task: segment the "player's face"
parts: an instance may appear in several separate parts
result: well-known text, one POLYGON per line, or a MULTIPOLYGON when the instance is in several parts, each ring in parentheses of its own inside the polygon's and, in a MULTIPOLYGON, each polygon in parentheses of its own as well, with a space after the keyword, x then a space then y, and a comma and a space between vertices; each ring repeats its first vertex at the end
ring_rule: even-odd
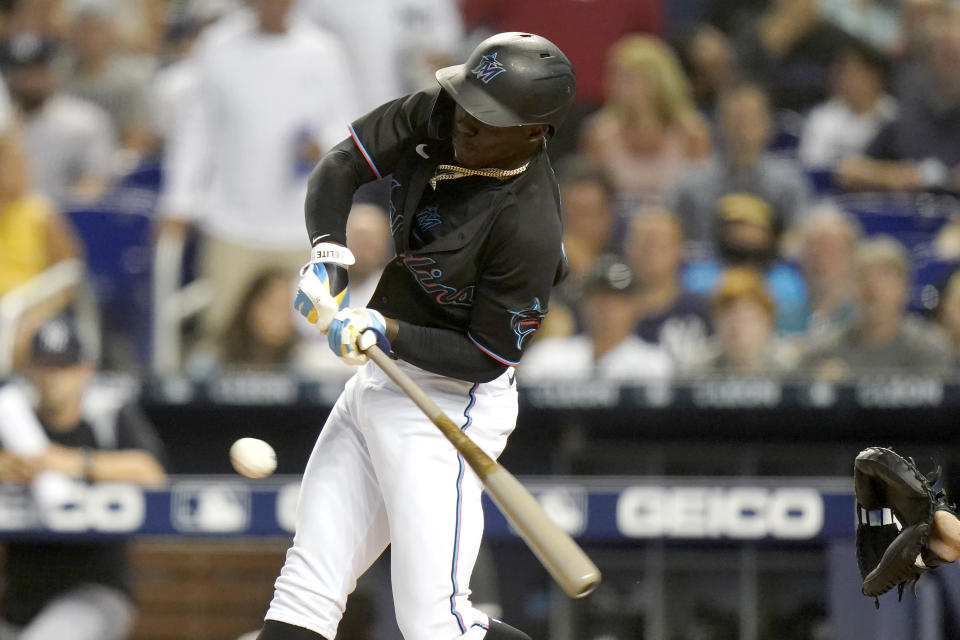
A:
POLYGON ((494 127, 484 124, 466 112, 458 105, 455 110, 452 140, 456 163, 467 168, 491 168, 512 169, 522 165, 536 150, 540 140, 547 130, 544 126, 494 127))

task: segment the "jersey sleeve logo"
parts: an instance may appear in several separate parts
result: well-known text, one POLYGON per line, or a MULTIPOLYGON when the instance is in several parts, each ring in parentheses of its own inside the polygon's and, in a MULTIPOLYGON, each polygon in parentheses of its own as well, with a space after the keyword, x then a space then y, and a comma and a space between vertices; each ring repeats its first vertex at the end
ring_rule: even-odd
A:
POLYGON ((392 179, 391 188, 391 192, 389 210, 388 214, 391 233, 395 236, 399 233, 402 228, 404 218, 403 214, 399 211, 396 203, 400 198, 399 193, 394 193, 402 189, 402 184, 395 179, 392 179))
POLYGON ((506 68, 497 59, 498 52, 482 56, 480 61, 471 71, 482 83, 486 84, 501 73, 506 72, 506 68))
POLYGON ((462 289, 443 284, 440 280, 443 276, 443 271, 435 266, 435 262, 432 258, 422 257, 406 257, 402 259, 404 265, 413 275, 423 290, 432 295, 437 304, 467 307, 472 307, 475 287, 471 285, 462 289))
POLYGON ((538 330, 545 315, 545 312, 539 299, 535 297, 533 301, 529 307, 516 311, 509 311, 511 317, 510 321, 511 327, 516 337, 516 349, 521 349, 526 338, 538 330))

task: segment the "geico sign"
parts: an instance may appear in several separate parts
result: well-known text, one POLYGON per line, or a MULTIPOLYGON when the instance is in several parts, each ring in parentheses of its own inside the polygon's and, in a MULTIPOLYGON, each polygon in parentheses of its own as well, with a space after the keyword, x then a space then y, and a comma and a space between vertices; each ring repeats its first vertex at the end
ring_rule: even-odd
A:
POLYGON ((824 507, 819 491, 807 488, 784 488, 772 489, 752 487, 711 488, 703 487, 634 487, 624 490, 619 496, 617 506, 617 526, 623 536, 635 538, 721 538, 752 539, 768 537, 787 539, 805 539, 814 537, 821 531, 824 517, 824 507))
POLYGON ((123 533, 136 531, 143 525, 145 518, 145 497, 142 489, 132 485, 102 483, 92 485, 76 484, 72 498, 58 506, 41 510, 39 515, 44 526, 52 531, 61 532, 73 532, 94 531, 108 533, 123 533))

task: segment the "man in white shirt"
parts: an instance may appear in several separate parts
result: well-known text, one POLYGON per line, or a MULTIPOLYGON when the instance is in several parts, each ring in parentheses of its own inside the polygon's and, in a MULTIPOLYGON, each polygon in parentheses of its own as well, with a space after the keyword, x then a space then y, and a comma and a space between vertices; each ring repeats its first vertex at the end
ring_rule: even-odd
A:
POLYGON ((298 9, 310 20, 338 35, 344 42, 353 44, 348 50, 351 66, 358 83, 358 97, 361 114, 407 92, 433 85, 435 69, 452 64, 460 57, 458 47, 463 47, 463 27, 457 0, 365 0, 361 2, 345 2, 341 0, 299 0, 298 9))
POLYGON ((833 89, 831 98, 811 110, 803 131, 798 152, 800 159, 808 168, 832 169, 844 158, 861 154, 880 129, 893 121, 897 113, 897 101, 884 90, 889 63, 882 55, 864 46, 850 46, 839 54, 833 65, 833 89))
POLYGON ((252 0, 250 9, 231 14, 204 32, 193 54, 197 76, 194 98, 186 102, 186 112, 176 121, 164 162, 166 184, 161 207, 165 218, 164 229, 182 233, 190 223, 198 223, 206 237, 202 270, 212 283, 215 297, 206 317, 208 331, 220 332, 247 286, 263 269, 280 267, 294 276, 304 257, 303 207, 307 178, 322 153, 349 135, 347 124, 355 112, 355 91, 342 46, 333 36, 288 15, 292 0, 252 0))

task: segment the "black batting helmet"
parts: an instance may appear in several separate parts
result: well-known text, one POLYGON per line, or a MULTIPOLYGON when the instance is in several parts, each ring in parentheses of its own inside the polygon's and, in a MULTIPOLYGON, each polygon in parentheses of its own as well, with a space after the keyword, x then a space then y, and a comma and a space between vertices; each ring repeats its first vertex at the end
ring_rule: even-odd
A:
POLYGON ((573 100, 575 88, 575 78, 571 63, 558 47, 543 37, 528 33, 508 32, 491 36, 478 45, 465 64, 442 68, 435 75, 441 86, 462 108, 479 121, 494 127, 546 124, 555 130, 562 121, 573 100))

